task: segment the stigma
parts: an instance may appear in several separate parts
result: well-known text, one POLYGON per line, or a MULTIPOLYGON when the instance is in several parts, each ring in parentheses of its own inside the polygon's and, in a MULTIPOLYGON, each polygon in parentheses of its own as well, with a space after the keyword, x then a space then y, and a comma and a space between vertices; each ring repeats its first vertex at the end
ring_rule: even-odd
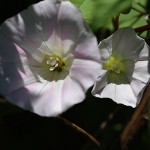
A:
POLYGON ((49 70, 52 71, 56 70, 60 65, 60 61, 61 61, 59 57, 55 57, 51 56, 47 61, 47 64, 51 66, 50 67, 49 70))
POLYGON ((50 56, 48 60, 46 62, 48 66, 49 64, 49 70, 52 71, 56 71, 60 72, 63 68, 65 66, 65 62, 63 61, 64 60, 57 56, 50 56))
POLYGON ((110 57, 104 62, 103 66, 105 70, 111 71, 118 74, 122 71, 123 71, 124 67, 122 66, 124 66, 122 61, 113 57, 112 55, 111 57, 110 57))

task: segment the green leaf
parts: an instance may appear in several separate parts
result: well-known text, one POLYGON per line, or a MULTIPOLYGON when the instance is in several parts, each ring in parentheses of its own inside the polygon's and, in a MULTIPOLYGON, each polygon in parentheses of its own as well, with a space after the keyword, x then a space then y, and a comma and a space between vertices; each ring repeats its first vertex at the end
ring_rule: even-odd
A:
POLYGON ((127 14, 131 11, 133 0, 128 0, 129 4, 129 6, 119 13, 126 14, 127 14))
POLYGON ((75 4, 80 10, 82 13, 84 17, 84 18, 92 28, 92 29, 96 30, 102 27, 107 28, 112 28, 112 21, 113 17, 117 15, 122 11, 129 7, 132 4, 128 1, 130 0, 121 0, 123 1, 117 0, 71 0, 71 2, 75 4))
POLYGON ((72 2, 75 6, 79 8, 85 0, 70 0, 70 2, 72 2))
MULTIPOLYGON (((146 13, 145 15, 146 11, 145 13, 146 10, 137 3, 139 3, 144 6, 145 6, 146 9, 146 4, 147 0, 141 0, 143 1, 137 0, 135 0, 133 3, 132 7, 135 9, 131 9, 130 13, 128 14, 120 14, 119 21, 119 25, 120 29, 122 27, 132 26, 131 27, 135 28, 146 25, 147 24, 146 19, 146 13)), ((144 33, 143 36, 144 37, 145 37, 144 33)))

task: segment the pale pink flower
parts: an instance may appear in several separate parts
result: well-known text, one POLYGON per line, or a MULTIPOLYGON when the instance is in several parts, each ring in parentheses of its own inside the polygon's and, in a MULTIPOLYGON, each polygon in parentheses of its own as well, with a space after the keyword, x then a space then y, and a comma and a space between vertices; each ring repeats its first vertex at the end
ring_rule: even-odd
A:
POLYGON ((141 99, 143 92, 145 88, 149 82, 150 75, 149 70, 149 47, 143 39, 136 35, 135 31, 131 28, 130 27, 126 27, 118 30, 114 34, 100 42, 99 46, 99 50, 101 57, 100 62, 102 66, 102 68, 100 71, 99 76, 96 81, 93 88, 92 93, 95 96, 101 98, 109 98, 118 103, 134 107, 138 105, 141 99))
POLYGON ((97 42, 96 38, 86 25, 79 10, 69 2, 65 1, 49 0, 45 0, 31 6, 15 16, 6 20, 2 25, 0 33, 0 93, 10 102, 22 108, 43 116, 55 116, 60 114, 72 106, 83 101, 84 100, 86 91, 92 86, 98 74, 99 63, 98 62, 100 58, 97 46, 97 42))

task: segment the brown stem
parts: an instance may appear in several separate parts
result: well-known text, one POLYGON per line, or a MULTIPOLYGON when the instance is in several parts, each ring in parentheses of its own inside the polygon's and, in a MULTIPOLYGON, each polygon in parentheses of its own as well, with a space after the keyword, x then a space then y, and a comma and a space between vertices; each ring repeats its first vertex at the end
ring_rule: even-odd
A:
POLYGON ((113 18, 113 24, 115 32, 117 29, 118 31, 119 25, 119 15, 117 15, 117 16, 113 18))
POLYGON ((56 119, 58 119, 62 121, 67 125, 74 129, 85 136, 91 141, 98 147, 101 145, 99 141, 86 131, 80 127, 73 123, 64 118, 60 117, 56 117, 56 119))
POLYGON ((150 30, 150 24, 136 28, 135 29, 136 32, 141 32, 145 31, 150 30))
POLYGON ((128 144, 131 139, 135 134, 142 126, 145 122, 146 121, 145 116, 147 113, 147 109, 150 96, 150 84, 146 89, 140 103, 136 109, 135 110, 129 122, 124 129, 121 135, 121 148, 122 150, 126 149, 128 144))

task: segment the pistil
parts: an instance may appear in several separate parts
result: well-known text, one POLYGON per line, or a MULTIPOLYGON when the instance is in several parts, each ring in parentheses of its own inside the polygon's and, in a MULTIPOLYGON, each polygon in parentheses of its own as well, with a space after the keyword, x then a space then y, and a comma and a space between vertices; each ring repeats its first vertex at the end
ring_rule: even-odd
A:
POLYGON ((53 71, 59 67, 60 67, 61 62, 60 58, 51 56, 49 59, 48 61, 47 59, 47 64, 50 65, 50 66, 49 70, 52 71, 53 71))

